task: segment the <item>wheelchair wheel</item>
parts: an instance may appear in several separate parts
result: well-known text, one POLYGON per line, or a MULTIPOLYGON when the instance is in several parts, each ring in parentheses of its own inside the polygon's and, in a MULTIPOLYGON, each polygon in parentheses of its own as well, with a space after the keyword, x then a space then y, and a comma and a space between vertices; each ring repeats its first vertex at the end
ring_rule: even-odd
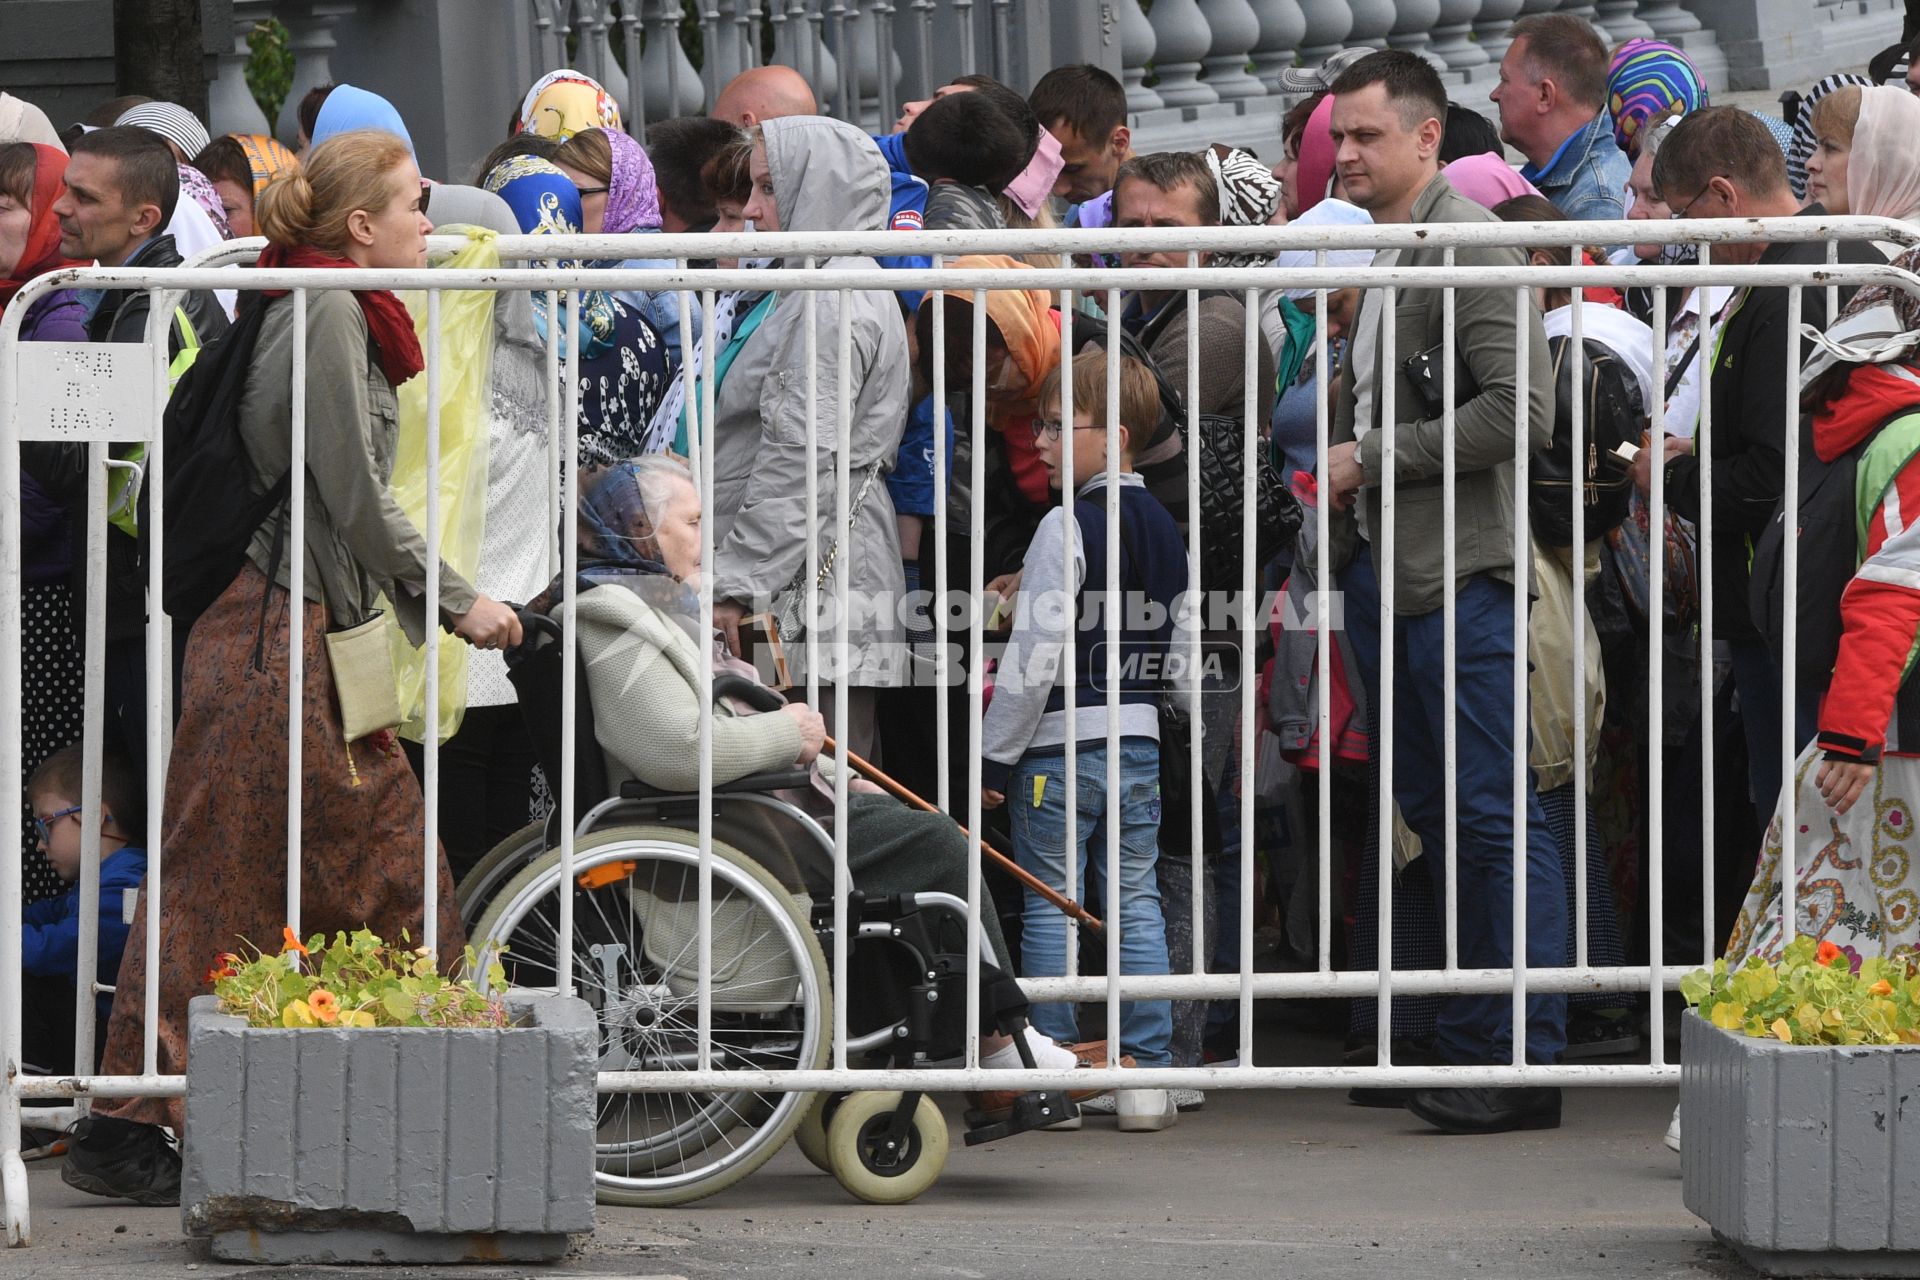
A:
POLYGON ((808 1161, 821 1172, 833 1172, 827 1144, 827 1125, 831 1112, 846 1095, 831 1093, 813 1095, 816 1100, 806 1111, 794 1135, 795 1144, 808 1161))
POLYGON ((460 881, 455 890, 463 925, 471 935, 498 890, 543 853, 545 841, 545 823, 532 823, 508 837, 486 853, 460 881))
POLYGON ((850 1095, 837 1107, 827 1128, 828 1152, 832 1173, 845 1189, 867 1203, 889 1205, 909 1203, 934 1184, 944 1166, 948 1152, 948 1130, 943 1116, 930 1097, 921 1095, 907 1133, 906 1149, 892 1165, 884 1164, 885 1142, 891 1116, 902 1100, 899 1092, 862 1091, 850 1095))
MULTIPOLYGON (((575 988, 595 1008, 600 1024, 600 1070, 667 1074, 698 1069, 699 853, 688 832, 668 827, 628 826, 596 832, 576 844, 573 884, 562 885, 557 850, 525 868, 499 891, 474 932, 475 942, 505 944, 504 963, 515 985, 551 988, 555 983, 561 892, 574 896, 573 964, 575 988)), ((793 1070, 825 1067, 831 1033, 831 984, 804 906, 751 858, 717 841, 713 847, 711 898, 711 1060, 714 1070, 793 1070)), ((679 1090, 601 1094, 597 1119, 596 1178, 602 1203, 665 1207, 697 1200, 729 1187, 763 1164, 792 1135, 813 1097, 801 1092, 679 1090)))

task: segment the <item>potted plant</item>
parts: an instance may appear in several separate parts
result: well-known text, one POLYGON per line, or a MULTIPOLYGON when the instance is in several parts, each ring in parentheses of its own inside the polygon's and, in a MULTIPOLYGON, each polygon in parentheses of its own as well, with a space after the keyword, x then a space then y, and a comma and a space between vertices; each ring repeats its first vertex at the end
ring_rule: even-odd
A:
POLYGON ((1920 1275, 1920 1216, 1910 1212, 1920 1194, 1920 986, 1906 960, 1862 959, 1847 949, 1801 936, 1788 944, 1777 964, 1754 958, 1734 969, 1723 960, 1682 980, 1681 991, 1693 1009, 1683 1022, 1681 1109, 1684 1127, 1682 1166, 1684 1203, 1755 1268, 1768 1275, 1920 1275))
POLYGON ((568 1234, 593 1229, 596 1020, 579 999, 508 988, 496 957, 483 966, 469 947, 462 977, 443 976, 427 949, 388 944, 366 930, 300 942, 288 929, 282 954, 223 955, 210 976, 214 992, 190 1005, 182 1206, 186 1231, 210 1238, 214 1257, 271 1263, 414 1262, 552 1259, 565 1252, 568 1234))

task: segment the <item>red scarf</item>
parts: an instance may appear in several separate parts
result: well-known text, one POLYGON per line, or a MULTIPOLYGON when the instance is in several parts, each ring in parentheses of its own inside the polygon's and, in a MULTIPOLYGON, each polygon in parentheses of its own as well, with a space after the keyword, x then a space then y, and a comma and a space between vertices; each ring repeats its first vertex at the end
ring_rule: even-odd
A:
POLYGON ((0 282, 0 308, 4 308, 23 285, 40 275, 59 269, 89 265, 87 261, 67 260, 59 254, 60 226, 51 209, 62 191, 68 156, 57 148, 33 143, 36 156, 35 172, 30 205, 31 222, 23 251, 10 276, 0 282))
MULTIPOLYGON (((411 315, 394 293, 384 290, 354 290, 368 325, 382 371, 391 385, 397 388, 424 369, 424 358, 411 315)), ((347 258, 330 254, 305 246, 289 249, 271 243, 261 254, 256 264, 259 268, 352 268, 357 265, 347 258)), ((285 296, 286 290, 264 291, 267 298, 285 296)))

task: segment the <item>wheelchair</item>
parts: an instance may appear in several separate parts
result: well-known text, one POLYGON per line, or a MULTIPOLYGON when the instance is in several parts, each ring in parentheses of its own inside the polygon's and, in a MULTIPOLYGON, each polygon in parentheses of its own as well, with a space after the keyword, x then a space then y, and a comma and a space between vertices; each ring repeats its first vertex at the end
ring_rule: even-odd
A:
MULTIPOLYGON (((500 945, 514 986, 554 988, 561 945, 571 948, 574 987, 598 1015, 600 1070, 666 1072, 697 1069, 700 910, 697 795, 661 792, 632 781, 609 787, 583 663, 577 679, 575 849, 570 882, 561 882, 559 811, 501 843, 464 878, 457 892, 474 946, 500 945), (562 895, 572 898, 572 937, 559 937, 562 895)), ((833 1029, 833 838, 805 809, 779 794, 809 785, 805 771, 747 777, 713 789, 710 901, 710 1063, 713 1070, 818 1070, 828 1066, 833 1029)), ((809 1160, 869 1204, 909 1203, 937 1180, 949 1150, 947 1124, 926 1090, 832 1094, 743 1089, 601 1093, 596 1118, 596 1184, 602 1203, 657 1207, 688 1203, 720 1192, 750 1175, 793 1137, 809 1160)), ((964 1042, 966 903, 945 892, 868 897, 855 890, 848 901, 847 1059, 854 1065, 934 1068, 960 1058, 964 1042)), ((510 673, 537 757, 551 780, 561 778, 563 660, 558 621, 524 611, 525 644, 510 656, 510 673)), ((1079 1112, 1064 1090, 1019 1093, 1009 1113, 968 1113, 967 1146, 1070 1119, 1079 1112)), ((1025 997, 982 947, 980 984, 982 1030, 1009 1034, 1029 1068, 1025 997)), ((739 676, 721 676, 713 692, 770 710, 778 695, 739 676)))

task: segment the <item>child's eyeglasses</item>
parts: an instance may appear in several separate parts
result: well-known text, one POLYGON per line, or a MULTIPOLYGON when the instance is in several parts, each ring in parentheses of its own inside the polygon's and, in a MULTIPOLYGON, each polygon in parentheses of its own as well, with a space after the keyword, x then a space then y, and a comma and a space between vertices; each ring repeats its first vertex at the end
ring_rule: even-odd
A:
POLYGON ((34 825, 41 842, 50 842, 52 826, 66 818, 79 815, 82 811, 82 807, 77 805, 56 812, 43 819, 38 817, 33 818, 34 825))
MULTIPOLYGON (((1058 441, 1063 434, 1064 424, 1061 420, 1035 419, 1031 428, 1036 442, 1043 443, 1058 441)), ((1095 430, 1098 424, 1075 424, 1073 430, 1095 430)))

